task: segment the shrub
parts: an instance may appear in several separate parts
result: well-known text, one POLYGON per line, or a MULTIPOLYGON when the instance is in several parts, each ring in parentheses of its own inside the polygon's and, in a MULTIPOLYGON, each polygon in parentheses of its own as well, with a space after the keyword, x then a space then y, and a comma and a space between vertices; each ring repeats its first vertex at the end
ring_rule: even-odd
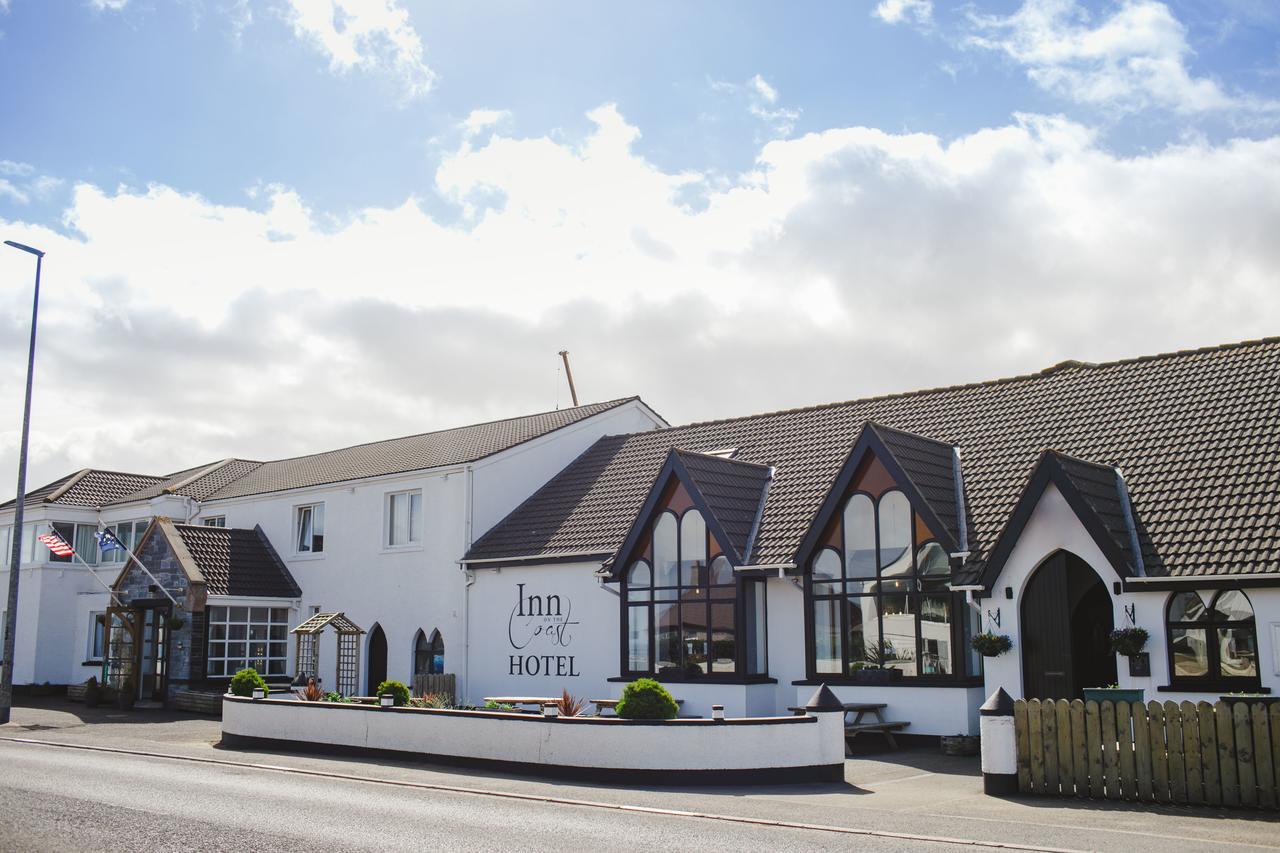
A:
POLYGON ((396 706, 402 706, 408 704, 411 696, 410 692, 407 686, 401 682, 393 680, 385 680, 379 684, 376 693, 379 697, 388 693, 392 694, 393 698, 393 704, 396 706))
POLYGON ((269 694, 269 688, 260 674, 253 668, 245 668, 234 674, 230 682, 230 691, 234 696, 251 697, 255 688, 261 688, 269 694))
POLYGON ((989 632, 974 634, 970 645, 984 657, 996 657, 1010 650, 1013 645, 1009 635, 997 635, 989 632))
POLYGON ((667 690, 654 679, 643 678, 626 685, 615 711, 619 717, 634 719, 672 719, 678 714, 678 705, 667 690))
POLYGON ((337 703, 346 703, 351 701, 343 697, 340 693, 330 691, 323 696, 323 701, 337 703))
POLYGON ((1128 657, 1140 654, 1149 636, 1145 629, 1140 627, 1130 627, 1113 630, 1110 635, 1110 643, 1112 652, 1128 657))

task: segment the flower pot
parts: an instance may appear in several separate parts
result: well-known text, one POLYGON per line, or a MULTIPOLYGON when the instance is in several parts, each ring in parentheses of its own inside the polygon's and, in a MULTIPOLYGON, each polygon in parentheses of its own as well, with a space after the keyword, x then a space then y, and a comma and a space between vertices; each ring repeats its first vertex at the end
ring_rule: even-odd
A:
POLYGON ((885 684, 897 681, 902 677, 902 671, 894 668, 863 668, 854 672, 853 676, 856 683, 865 684, 885 684))
POLYGON ((1144 698, 1144 689, 1112 688, 1085 688, 1083 692, 1085 702, 1093 701, 1100 704, 1104 701, 1118 702, 1122 701, 1132 703, 1142 703, 1144 698))
POLYGON ((961 756, 973 756, 979 754, 980 748, 980 740, 978 736, 970 735, 955 735, 951 736, 941 736, 940 741, 941 750, 944 755, 961 756))

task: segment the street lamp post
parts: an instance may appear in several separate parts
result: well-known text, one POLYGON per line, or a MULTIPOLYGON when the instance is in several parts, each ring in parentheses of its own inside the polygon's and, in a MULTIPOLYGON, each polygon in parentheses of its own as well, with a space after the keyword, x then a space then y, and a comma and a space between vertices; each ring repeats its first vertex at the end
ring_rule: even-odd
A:
POLYGON ((20 446, 12 546, 7 603, 3 642, 3 664, 0 668, 0 724, 9 723, 11 714, 18 596, 23 533, 26 471, 39 300, 40 274, 44 252, 13 241, 4 241, 7 245, 36 256, 36 267, 23 419, 20 446))

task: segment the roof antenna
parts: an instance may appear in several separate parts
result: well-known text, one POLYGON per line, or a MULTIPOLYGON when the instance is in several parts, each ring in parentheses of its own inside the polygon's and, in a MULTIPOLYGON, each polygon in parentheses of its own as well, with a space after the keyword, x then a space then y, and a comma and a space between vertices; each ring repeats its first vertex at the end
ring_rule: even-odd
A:
POLYGON ((575 408, 579 405, 572 374, 569 364, 568 351, 558 351, 563 361, 573 405, 575 408))

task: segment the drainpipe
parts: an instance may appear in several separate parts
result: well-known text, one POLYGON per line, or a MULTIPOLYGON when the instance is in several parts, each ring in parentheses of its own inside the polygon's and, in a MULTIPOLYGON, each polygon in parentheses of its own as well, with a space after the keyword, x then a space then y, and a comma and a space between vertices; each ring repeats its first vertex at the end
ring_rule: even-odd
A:
MULTIPOLYGON (((462 688, 459 692, 465 697, 464 701, 469 701, 470 631, 469 606, 471 586, 475 583, 475 572, 462 563, 460 567, 464 574, 464 583, 462 617, 463 645, 463 659, 462 688)), ((465 470, 464 485, 464 519, 463 556, 469 551, 472 541, 474 502, 473 498, 474 476, 473 466, 467 465, 465 470)))

